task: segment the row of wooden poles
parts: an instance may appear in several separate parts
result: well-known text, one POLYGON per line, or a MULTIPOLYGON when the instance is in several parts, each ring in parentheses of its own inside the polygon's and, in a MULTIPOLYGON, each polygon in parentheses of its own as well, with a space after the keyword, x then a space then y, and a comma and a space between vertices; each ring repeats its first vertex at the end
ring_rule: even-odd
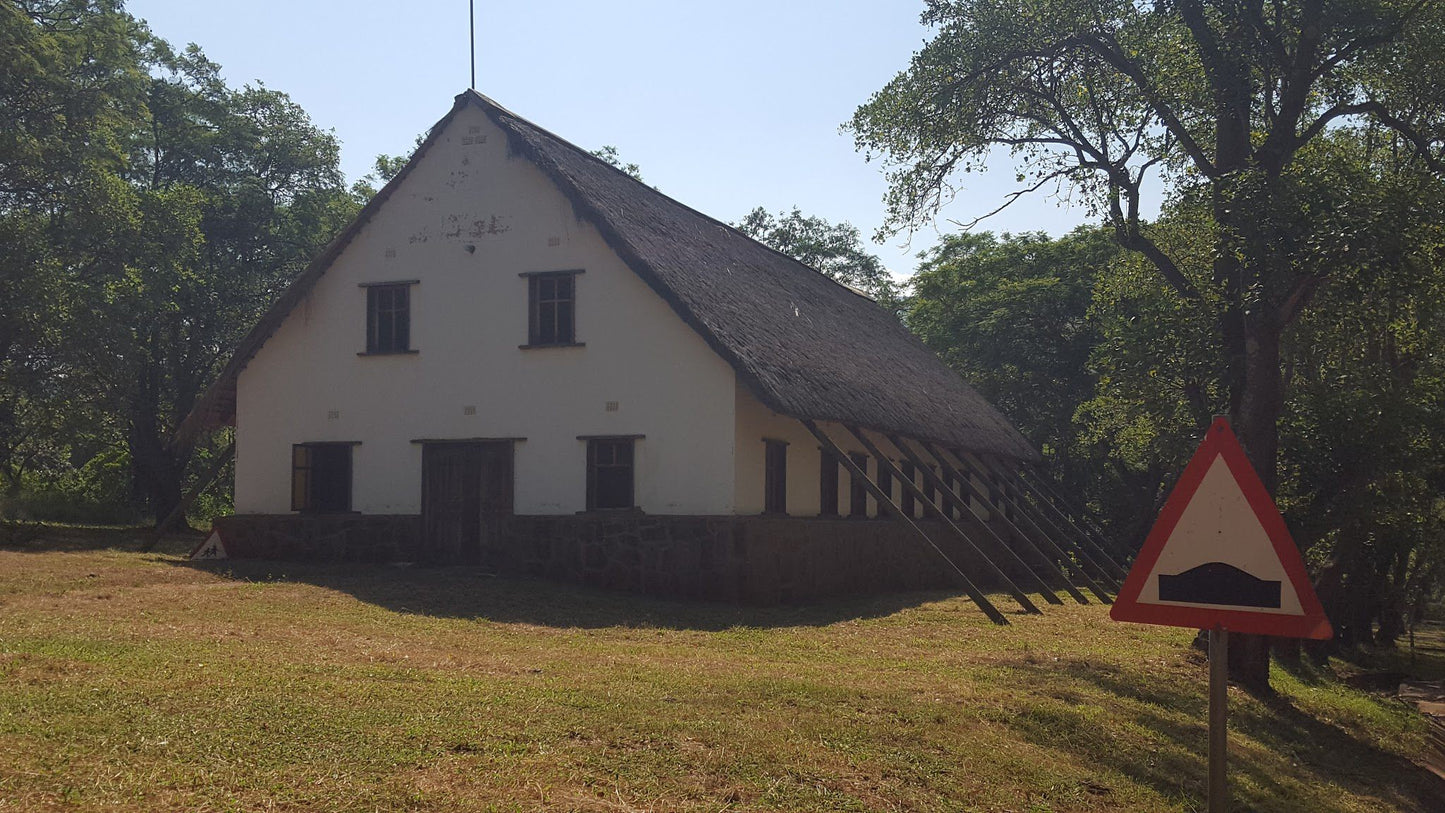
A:
POLYGON ((893 433, 879 433, 925 480, 927 491, 907 474, 858 427, 843 426, 877 462, 880 478, 872 478, 811 420, 802 421, 824 449, 875 499, 880 511, 905 524, 944 561, 970 599, 996 624, 1008 624, 1008 619, 914 517, 912 512, 906 512, 879 483, 885 472, 937 523, 933 526, 959 540, 987 574, 1028 613, 1042 613, 1029 594, 1036 594, 1050 604, 1063 605, 1060 590, 1082 605, 1090 603, 1080 586, 1107 605, 1127 574, 1123 564, 1115 558, 1097 527, 1074 505, 1065 500, 1042 473, 1029 467, 1007 465, 994 458, 919 440, 908 441, 893 433), (989 507, 988 513, 997 520, 997 526, 981 519, 970 506, 971 499, 989 507), (974 478, 986 482, 1001 482, 1008 485, 989 494, 974 478), (1002 565, 1012 565, 1014 574, 1023 576, 1024 586, 1008 575, 1002 565), (936 463, 937 470, 921 458, 919 449, 936 463))

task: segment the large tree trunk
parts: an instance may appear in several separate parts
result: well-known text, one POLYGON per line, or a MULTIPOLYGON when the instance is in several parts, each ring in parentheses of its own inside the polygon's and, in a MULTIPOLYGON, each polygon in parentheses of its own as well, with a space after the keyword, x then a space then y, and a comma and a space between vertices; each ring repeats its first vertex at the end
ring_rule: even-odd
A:
MULTIPOLYGON (((1258 308, 1241 319, 1243 330, 1243 374, 1232 422, 1250 461, 1271 495, 1277 491, 1278 421, 1283 409, 1284 398, 1280 356, 1281 327, 1269 308, 1258 308)), ((1231 635, 1230 670, 1231 678, 1244 687, 1256 693, 1269 693, 1270 644, 1267 636, 1251 635, 1231 635)))
POLYGON ((170 514, 182 499, 185 457, 172 450, 161 425, 158 391, 153 375, 147 379, 138 390, 130 408, 130 422, 127 440, 131 460, 133 492, 143 502, 157 524, 170 514))

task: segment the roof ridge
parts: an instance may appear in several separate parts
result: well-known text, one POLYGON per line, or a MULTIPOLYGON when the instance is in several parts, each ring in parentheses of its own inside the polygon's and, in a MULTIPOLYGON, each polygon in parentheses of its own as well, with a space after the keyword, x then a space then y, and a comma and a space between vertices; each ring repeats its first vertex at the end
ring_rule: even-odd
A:
POLYGON ((459 101, 465 97, 492 107, 499 112, 534 128, 590 160, 613 171, 648 190, 652 194, 658 195, 696 215, 753 242, 784 259, 809 270, 865 300, 876 303, 877 299, 778 249, 743 232, 735 226, 720 220, 669 195, 600 158, 590 151, 513 111, 474 89, 469 89, 457 97, 459 101))
POLYGON ((872 428, 1025 460, 1038 459, 1038 451, 1013 425, 898 319, 867 296, 816 269, 652 187, 567 140, 531 122, 472 89, 457 95, 452 109, 437 121, 405 164, 288 286, 236 347, 231 358, 176 430, 174 443, 183 443, 200 430, 235 421, 237 378, 270 336, 278 329, 428 153, 462 108, 473 104, 505 134, 511 153, 531 162, 571 202, 576 217, 592 224, 615 254, 724 360, 763 404, 780 414, 872 428), (809 314, 801 320, 798 307, 807 304, 809 314))

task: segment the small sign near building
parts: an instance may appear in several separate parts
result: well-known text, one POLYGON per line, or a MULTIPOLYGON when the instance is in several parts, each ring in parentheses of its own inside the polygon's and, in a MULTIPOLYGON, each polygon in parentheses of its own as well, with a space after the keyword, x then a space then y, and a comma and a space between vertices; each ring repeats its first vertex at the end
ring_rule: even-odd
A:
POLYGON ((192 560, 203 560, 224 559, 228 558, 224 542, 218 529, 213 528, 203 541, 192 550, 188 558, 192 560))

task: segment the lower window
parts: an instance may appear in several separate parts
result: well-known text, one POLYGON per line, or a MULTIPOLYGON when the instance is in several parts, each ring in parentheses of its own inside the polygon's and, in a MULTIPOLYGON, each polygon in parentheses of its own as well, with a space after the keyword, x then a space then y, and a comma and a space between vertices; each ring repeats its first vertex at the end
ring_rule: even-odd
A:
POLYGON ((830 452, 822 449, 820 457, 820 516, 837 516, 839 511, 839 463, 836 457, 830 452))
POLYGON ((634 507, 634 438, 595 438, 587 440, 587 511, 625 509, 634 507))
POLYGON ((764 513, 773 514, 787 514, 786 497, 787 490, 786 473, 786 462, 787 442, 765 439, 764 513))
POLYGON ((292 511, 342 512, 351 510, 352 473, 352 450, 355 443, 308 443, 293 445, 292 490, 292 511))
MULTIPOLYGON (((867 489, 863 480, 854 475, 850 481, 850 502, 849 515, 853 517, 867 517, 867 489)), ((867 454, 860 453, 849 453, 849 458, 866 477, 868 462, 867 454)))

